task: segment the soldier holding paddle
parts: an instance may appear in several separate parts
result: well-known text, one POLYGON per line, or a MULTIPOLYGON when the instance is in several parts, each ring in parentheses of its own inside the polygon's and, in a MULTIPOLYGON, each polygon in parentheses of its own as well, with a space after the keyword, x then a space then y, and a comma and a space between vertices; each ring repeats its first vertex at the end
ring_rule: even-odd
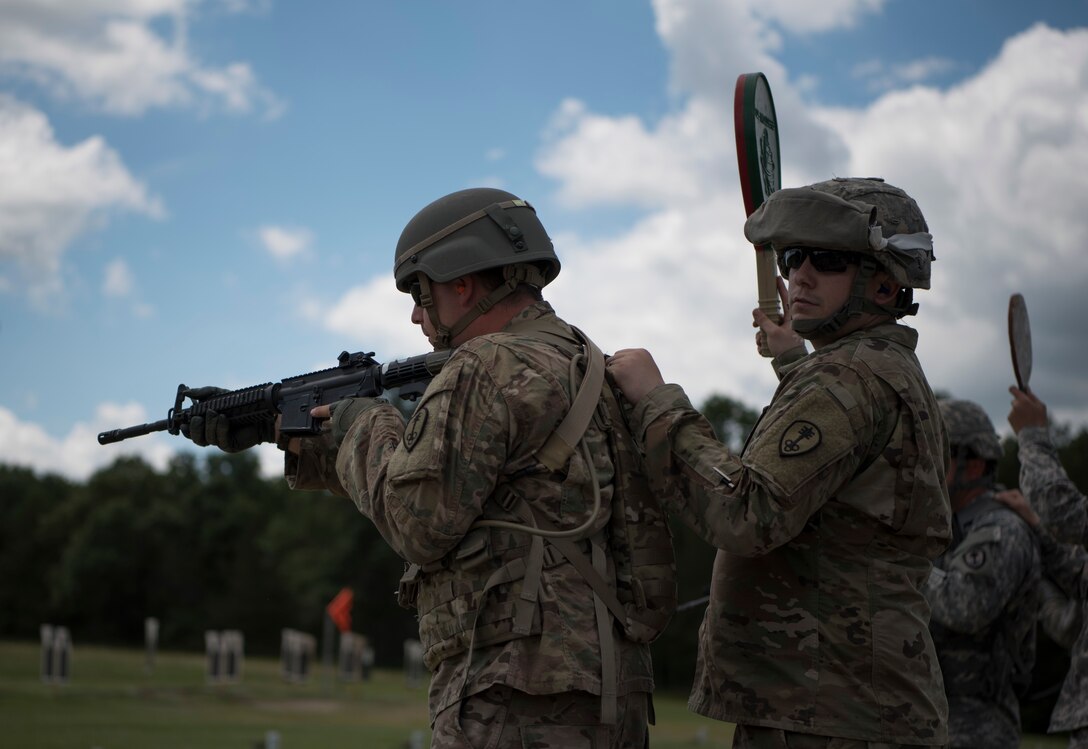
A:
MULTIPOLYGON (((1009 387, 1013 399, 1008 420, 1017 436, 1021 492, 1032 498, 1033 512, 1021 495, 1013 498, 1020 502, 1007 502, 1024 516, 1039 533, 1044 553, 1044 572, 1070 599, 1079 600, 1082 612, 1081 629, 1070 651, 1070 666, 1050 719, 1049 733, 1070 732, 1069 749, 1088 749, 1088 554, 1084 551, 1088 543, 1088 499, 1070 479, 1063 466, 1050 436, 1046 405, 1028 387, 1021 357, 1021 366, 1015 367, 1020 387, 1009 387)), ((1030 353, 1026 372, 1030 373, 1030 353)), ((1013 343, 1015 364, 1017 346, 1013 343)))
POLYGON ((748 218, 744 233, 754 245, 771 248, 789 288, 782 323, 756 315, 768 341, 796 352, 775 351, 780 385, 740 455, 724 446, 678 385, 665 384, 650 354, 643 350, 617 351, 607 366, 627 399, 635 404, 631 424, 667 507, 717 549, 709 604, 700 630, 697 674, 689 705, 695 712, 737 724, 733 747, 844 747, 941 746, 947 742, 947 702, 928 625, 929 611, 922 589, 935 559, 951 540, 951 512, 945 480, 950 455, 939 408, 914 352, 918 333, 896 320, 915 311, 913 288, 929 288, 932 240, 919 207, 907 193, 880 180, 853 178, 776 191, 748 218), (814 352, 805 355, 794 332, 813 344, 814 352))

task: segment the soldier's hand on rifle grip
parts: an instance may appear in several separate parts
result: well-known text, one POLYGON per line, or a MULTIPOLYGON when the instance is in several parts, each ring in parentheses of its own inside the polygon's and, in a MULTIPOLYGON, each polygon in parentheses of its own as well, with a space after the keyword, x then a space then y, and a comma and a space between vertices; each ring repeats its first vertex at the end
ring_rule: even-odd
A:
POLYGON ((779 277, 776 280, 780 302, 783 311, 781 323, 777 323, 769 317, 759 308, 753 309, 753 326, 759 328, 756 337, 757 350, 762 348, 764 341, 773 358, 796 348, 805 346, 804 339, 793 330, 791 323, 791 316, 788 301, 788 291, 783 278, 779 277))
MULTIPOLYGON (((280 432, 280 427, 283 416, 277 416, 275 423, 275 442, 278 448, 286 452, 298 455, 301 453, 301 438, 284 435, 280 432)), ((310 414, 314 419, 325 421, 330 418, 331 405, 321 405, 315 407, 310 410, 310 414)))
MULTIPOLYGON (((371 409, 389 403, 384 398, 354 397, 344 399, 331 404, 327 408, 329 435, 338 448, 342 443, 348 431, 361 414, 371 409)), ((320 407, 311 410, 311 415, 320 418, 323 411, 319 412, 320 407)))

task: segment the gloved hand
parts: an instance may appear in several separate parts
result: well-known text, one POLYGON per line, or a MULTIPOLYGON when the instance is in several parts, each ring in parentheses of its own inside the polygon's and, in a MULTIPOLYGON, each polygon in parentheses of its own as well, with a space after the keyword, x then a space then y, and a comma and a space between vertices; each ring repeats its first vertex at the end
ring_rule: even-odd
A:
MULTIPOLYGON (((215 446, 228 453, 239 452, 261 443, 275 441, 275 423, 271 421, 261 421, 254 423, 231 423, 226 415, 210 410, 201 415, 193 416, 189 422, 187 431, 183 430, 183 434, 192 440, 198 446, 215 446)), ((229 392, 227 389, 211 386, 187 389, 183 394, 195 403, 222 393, 229 392)))
POLYGON ((359 415, 375 407, 389 402, 382 398, 357 397, 344 399, 330 405, 329 433, 338 449, 348 431, 359 415))

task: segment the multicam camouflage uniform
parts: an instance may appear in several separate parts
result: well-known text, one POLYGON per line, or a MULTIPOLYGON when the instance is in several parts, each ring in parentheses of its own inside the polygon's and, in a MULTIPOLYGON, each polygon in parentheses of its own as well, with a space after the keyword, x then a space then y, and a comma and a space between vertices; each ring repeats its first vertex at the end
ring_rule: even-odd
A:
POLYGON ((960 531, 957 542, 937 561, 925 591, 932 609, 931 628, 941 666, 949 705, 949 747, 1017 748, 1020 743, 1020 716, 1018 696, 1030 683, 1035 657, 1035 627, 1038 610, 1041 572, 1038 544, 1029 526, 1015 512, 994 500, 988 490, 955 515, 960 531))
POLYGON ((592 470, 600 478, 603 506, 596 528, 608 526, 614 467, 605 435, 593 421, 585 434, 595 464, 590 468, 576 451, 564 476, 542 472, 535 455, 570 408, 569 357, 541 339, 509 331, 531 320, 573 335, 545 301, 519 312, 503 332, 478 336, 459 346, 427 390, 407 425, 391 405, 370 408, 355 420, 336 455, 320 440, 306 440, 297 459, 288 458, 287 475, 292 488, 325 488, 352 499, 399 555, 424 569, 418 580, 418 611, 426 665, 431 669, 430 708, 436 746, 462 745, 466 734, 486 735, 494 724, 526 719, 515 705, 496 704, 514 691, 531 695, 553 696, 540 711, 538 725, 520 728, 538 747, 563 746, 572 728, 544 726, 557 720, 576 720, 585 736, 600 736, 601 689, 616 688, 620 699, 620 723, 600 746, 642 746, 646 735, 647 695, 654 689, 649 649, 615 634, 617 684, 602 684, 602 656, 591 590, 579 573, 559 555, 545 555, 541 593, 528 621, 517 622, 524 581, 502 582, 491 577, 502 565, 529 554, 529 537, 521 531, 469 528, 481 518, 524 522, 505 508, 512 493, 525 498, 556 527, 578 526, 592 510, 592 470))
POLYGON ((780 369, 779 387, 739 457, 716 440, 712 429, 677 385, 660 386, 640 400, 633 414, 633 429, 646 448, 651 480, 680 485, 681 502, 667 494, 666 505, 717 549, 710 600, 700 631, 699 664, 689 706, 695 711, 720 720, 825 737, 914 745, 945 744, 947 709, 928 622, 928 607, 921 591, 934 559, 946 548, 951 534, 949 502, 945 485, 948 451, 938 407, 914 353, 918 334, 906 326, 889 323, 851 333, 780 369))
MULTIPOLYGON (((1069 479, 1052 444, 1047 427, 1025 427, 1018 434, 1021 490, 1031 501, 1046 528, 1058 543, 1079 545, 1082 549, 1088 542, 1088 500, 1069 479)), ((1082 629, 1072 648, 1070 666, 1057 703, 1051 716, 1050 733, 1071 731, 1070 748, 1088 749, 1088 617, 1088 593, 1085 580, 1086 572, 1081 563, 1079 578, 1077 566, 1060 561, 1063 557, 1059 550, 1049 549, 1044 541, 1044 560, 1047 576, 1056 581, 1065 580, 1061 586, 1066 594, 1081 601, 1082 611, 1082 629)))

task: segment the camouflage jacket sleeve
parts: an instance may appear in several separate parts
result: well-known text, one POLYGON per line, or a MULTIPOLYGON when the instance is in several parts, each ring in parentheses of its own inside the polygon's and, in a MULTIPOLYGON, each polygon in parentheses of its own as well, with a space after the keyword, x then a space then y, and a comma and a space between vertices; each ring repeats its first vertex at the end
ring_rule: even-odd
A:
POLYGON ((874 441, 876 411, 895 405, 878 406, 867 386, 857 381, 852 389, 855 408, 845 409, 822 380, 841 375, 841 369, 824 371, 821 367, 810 367, 798 381, 780 391, 762 416, 742 454, 738 456, 717 440, 711 427, 676 384, 660 386, 643 398, 635 409, 633 427, 645 450, 648 470, 669 511, 679 516, 710 545, 741 556, 759 556, 791 540, 802 530, 811 516, 854 476, 874 441), (804 443, 809 426, 816 430, 806 445, 796 450, 796 457, 781 458, 783 445, 804 443))
POLYGON ((1061 463, 1056 449, 1051 441, 1047 427, 1026 427, 1018 434, 1020 469, 1020 488, 1039 514, 1045 524, 1059 542, 1084 544, 1088 539, 1088 499, 1077 488, 1069 478, 1061 463))
POLYGON ((976 523, 960 544, 938 559, 925 587, 926 597, 931 607, 931 620, 954 631, 969 634, 979 633, 994 622, 1022 588, 1030 575, 1038 578, 1038 558, 1034 550, 1035 539, 1027 524, 1011 513, 1002 511, 990 515, 976 523))
POLYGON ((1068 596, 1052 581, 1044 576, 1040 583, 1040 606, 1038 616, 1038 622, 1047 636, 1066 650, 1071 650, 1081 631, 1083 619, 1081 601, 1068 596))
POLYGON ((1088 600, 1088 550, 1079 544, 1059 543, 1047 529, 1041 527, 1036 530, 1036 535, 1039 541, 1042 558, 1044 575, 1056 584, 1063 593, 1070 598, 1081 600, 1088 600))
POLYGON ((428 388, 407 425, 392 406, 369 409, 361 414, 347 432, 335 463, 339 479, 362 513, 370 518, 391 547, 407 561, 423 565, 441 558, 461 541, 497 485, 499 472, 506 459, 509 411, 496 384, 472 356, 453 356, 428 388))
POLYGON ((327 490, 340 496, 347 497, 347 492, 341 484, 335 470, 336 454, 336 445, 327 437, 323 435, 317 437, 300 439, 300 454, 285 452, 285 477, 290 489, 316 491, 327 490))
POLYGON ((777 377, 781 380, 788 372, 794 368, 808 355, 808 351, 806 347, 802 345, 790 349, 777 356, 772 359, 772 367, 777 377))

